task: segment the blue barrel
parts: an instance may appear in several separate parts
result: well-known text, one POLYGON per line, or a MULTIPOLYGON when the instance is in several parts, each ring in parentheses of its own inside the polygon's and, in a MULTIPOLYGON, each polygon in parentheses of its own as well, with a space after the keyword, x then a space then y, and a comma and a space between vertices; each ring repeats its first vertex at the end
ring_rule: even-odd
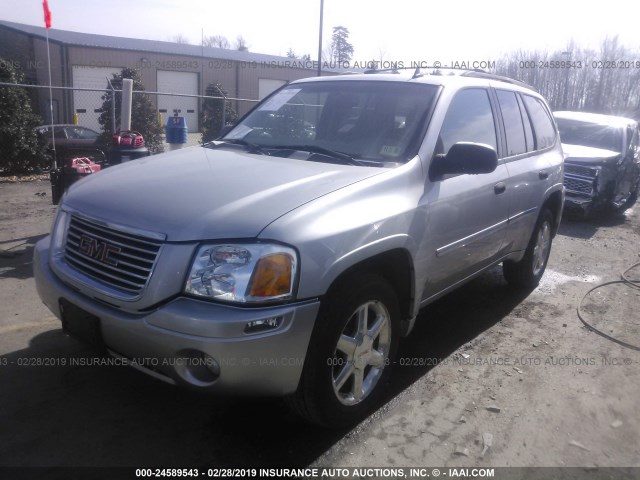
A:
POLYGON ((185 117, 179 116, 173 116, 168 119, 166 126, 166 142, 170 144, 187 144, 187 138, 188 130, 185 117))

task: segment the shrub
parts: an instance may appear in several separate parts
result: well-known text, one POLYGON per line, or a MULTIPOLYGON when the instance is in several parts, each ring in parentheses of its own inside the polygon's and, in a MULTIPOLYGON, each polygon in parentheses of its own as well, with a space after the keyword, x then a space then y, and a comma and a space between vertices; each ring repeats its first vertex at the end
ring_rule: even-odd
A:
MULTIPOLYGON (((44 144, 39 141, 35 128, 41 124, 40 116, 33 113, 30 96, 24 88, 11 86, 0 86, 0 174, 18 174, 34 172, 40 168, 48 166, 49 159, 46 155, 44 144)), ((0 59, 0 82, 13 83, 23 83, 24 79, 23 74, 14 68, 14 62, 0 59)))
MULTIPOLYGON (((151 100, 147 94, 134 93, 132 98, 131 129, 141 133, 144 138, 146 147, 153 153, 163 152, 162 134, 163 130, 158 120, 158 116, 151 100)), ((113 99, 111 90, 102 95, 103 102, 99 119, 103 132, 103 140, 110 145, 112 133, 112 111, 111 106, 113 99)), ((120 74, 114 74, 111 83, 116 90, 122 90, 123 78, 133 79, 133 91, 145 91, 144 86, 141 81, 139 73, 135 69, 129 68, 123 68, 120 74)), ((116 128, 119 128, 121 120, 121 92, 115 92, 115 106, 116 128)))

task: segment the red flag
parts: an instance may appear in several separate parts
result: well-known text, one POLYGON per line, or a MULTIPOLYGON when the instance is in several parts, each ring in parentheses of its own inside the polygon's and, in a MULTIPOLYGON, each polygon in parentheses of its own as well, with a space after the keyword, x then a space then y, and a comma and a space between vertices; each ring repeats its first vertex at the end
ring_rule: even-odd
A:
POLYGON ((47 29, 51 28, 51 12, 49 8, 48 1, 49 0, 43 0, 43 5, 44 15, 45 25, 47 29))

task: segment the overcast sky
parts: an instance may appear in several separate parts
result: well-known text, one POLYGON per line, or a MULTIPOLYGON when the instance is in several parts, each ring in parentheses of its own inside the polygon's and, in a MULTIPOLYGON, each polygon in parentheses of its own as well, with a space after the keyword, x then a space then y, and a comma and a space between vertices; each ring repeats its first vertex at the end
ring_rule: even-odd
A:
MULTIPOLYGON (((583 2, 563 0, 537 0, 524 3, 504 0, 447 0, 443 1, 397 0, 324 0, 324 44, 329 43, 333 27, 339 25, 347 27, 355 50, 354 59, 364 62, 375 58, 393 61, 468 61, 495 59, 507 52, 522 49, 564 50, 571 37, 579 46, 596 48, 605 36, 619 35, 620 44, 640 52, 640 4, 634 1, 610 0, 603 2, 583 2)), ((310 54, 312 59, 317 59, 320 0, 105 0, 50 0, 53 28, 73 31, 158 40, 165 40, 182 33, 192 44, 199 44, 203 28, 205 35, 222 34, 232 43, 238 35, 242 35, 253 52, 285 56, 290 47, 297 55, 310 54)), ((0 0, 0 18, 4 20, 43 26, 42 0, 0 0)))

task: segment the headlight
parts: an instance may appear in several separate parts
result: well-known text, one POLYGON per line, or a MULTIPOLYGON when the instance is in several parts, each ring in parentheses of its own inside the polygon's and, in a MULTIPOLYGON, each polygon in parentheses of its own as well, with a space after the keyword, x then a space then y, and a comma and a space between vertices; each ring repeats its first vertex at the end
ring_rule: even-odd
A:
POLYGON ((71 215, 60 207, 59 209, 53 227, 51 234, 50 253, 50 258, 55 259, 61 257, 64 253, 69 222, 71 215))
POLYGON ((220 244, 200 246, 194 261, 185 288, 185 293, 230 302, 243 303, 292 299, 297 269, 297 253, 291 248, 274 244, 220 244))

